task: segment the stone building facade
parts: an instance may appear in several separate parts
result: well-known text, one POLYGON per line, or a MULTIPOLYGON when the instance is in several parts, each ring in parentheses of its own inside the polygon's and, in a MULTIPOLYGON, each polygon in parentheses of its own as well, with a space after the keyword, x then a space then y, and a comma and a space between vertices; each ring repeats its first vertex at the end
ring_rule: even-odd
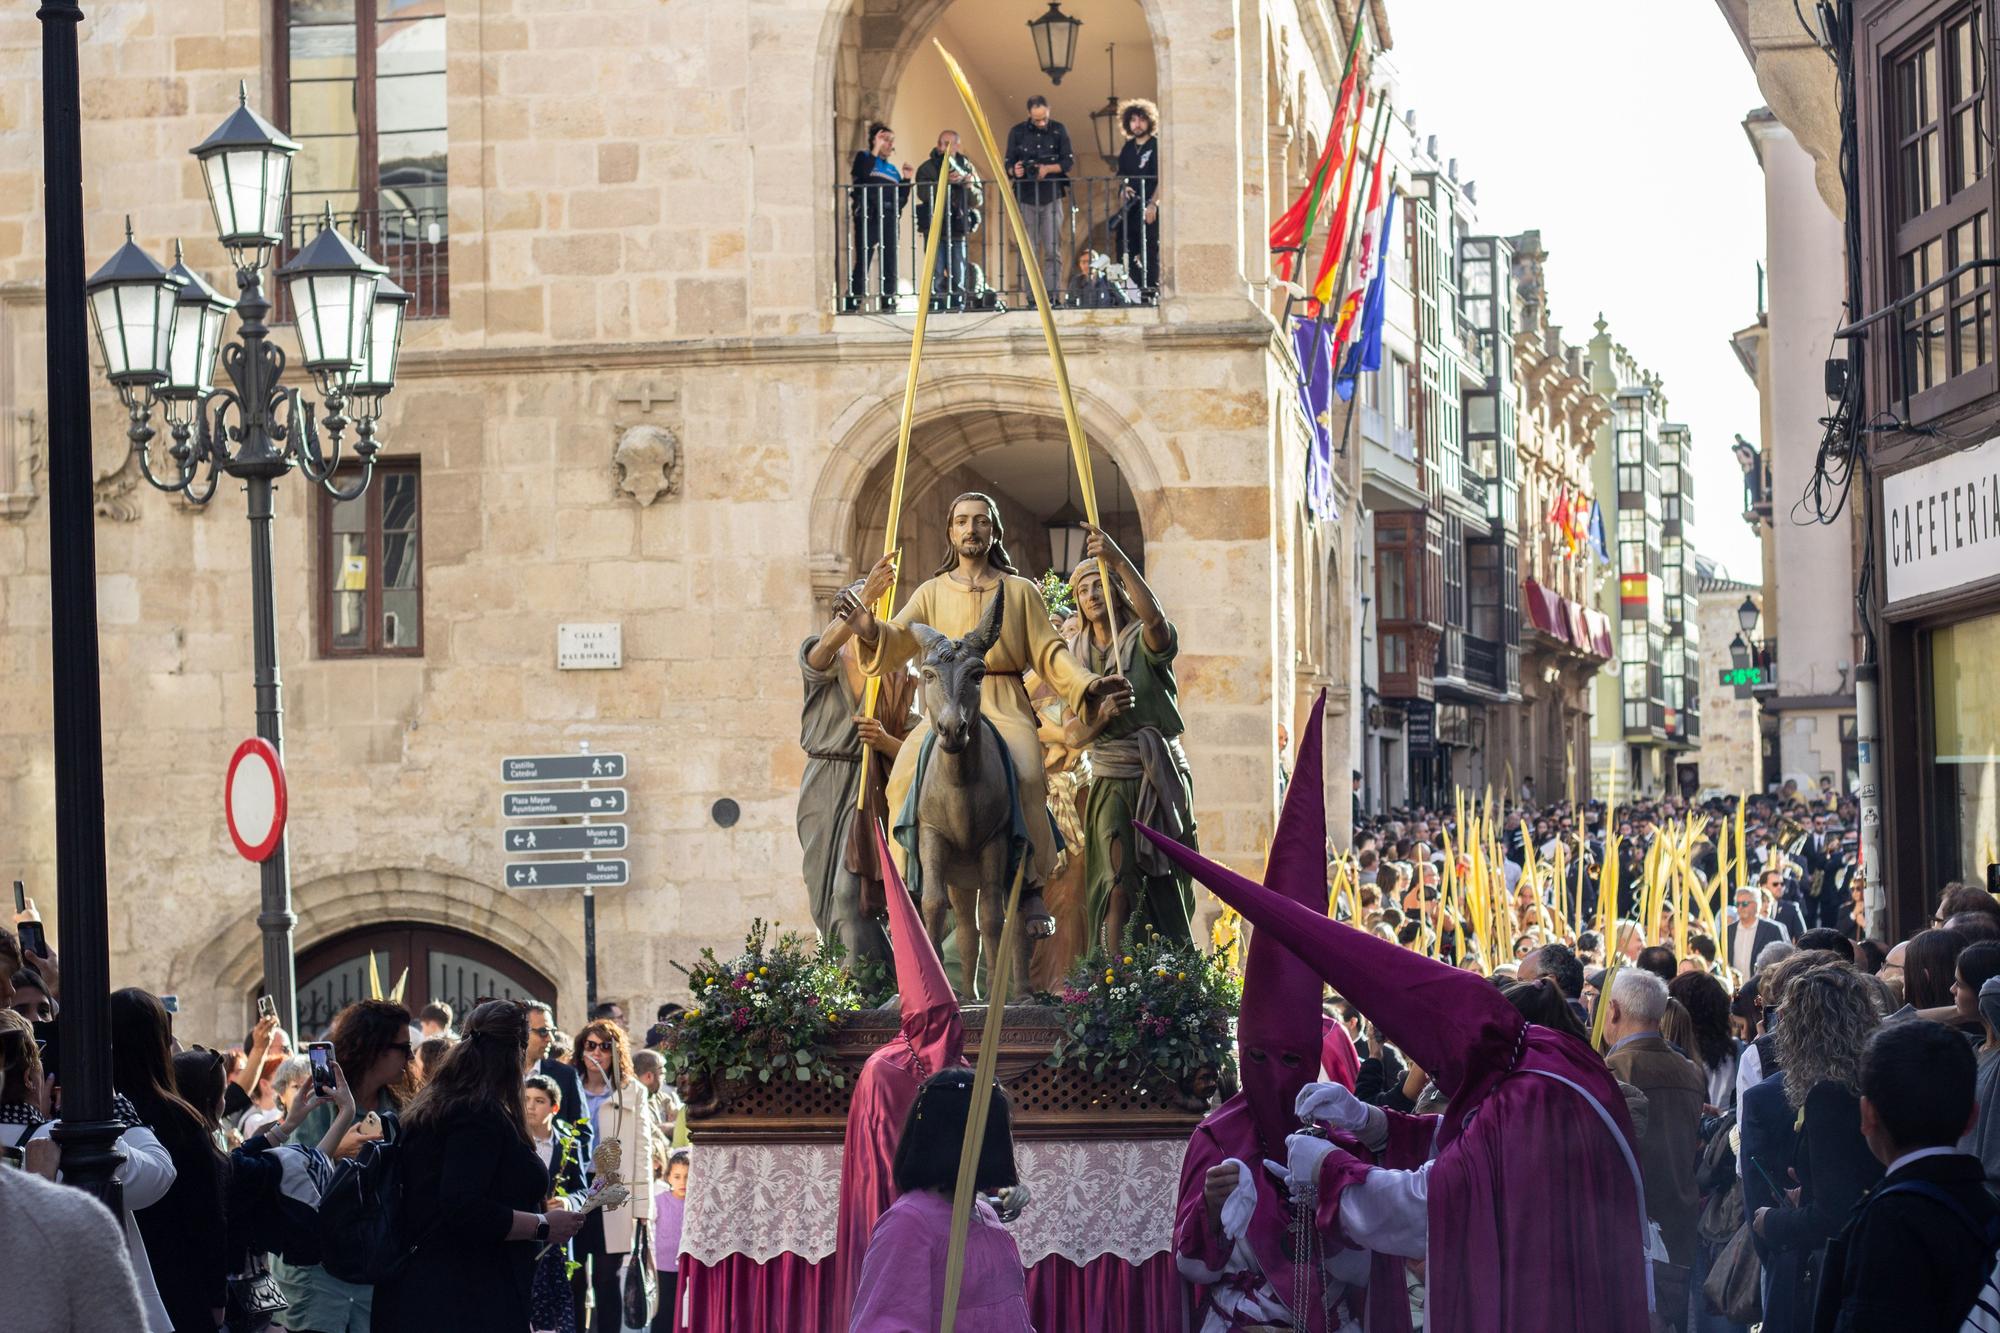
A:
MULTIPOLYGON (((452 967, 555 993, 566 1022, 580 1014, 585 975, 578 895, 503 888, 499 764, 504 755, 621 751, 630 758, 631 886, 597 895, 600 995, 645 1007, 680 989, 673 962, 734 945, 753 916, 806 925, 792 812, 800 773, 798 644, 880 543, 881 489, 896 435, 912 320, 837 313, 847 215, 835 202, 865 122, 936 82, 931 35, 956 32, 1001 135, 1028 92, 1057 92, 1084 171, 1097 87, 1048 87, 1017 24, 985 44, 979 0, 773 0, 701 8, 655 0, 414 0, 385 6, 353 33, 306 30, 353 9, 327 0, 113 0, 92 6, 81 32, 89 261, 102 262, 131 214, 141 246, 161 257, 183 238, 190 266, 218 281, 226 272, 190 147, 224 117, 244 80, 254 106, 333 118, 296 188, 333 206, 424 286, 380 435, 418 517, 415 561, 380 510, 337 515, 297 479, 279 485, 276 536, 300 983, 352 984, 361 962, 412 970, 412 996, 450 993, 452 967), (328 651, 348 577, 415 612, 367 625, 359 653, 328 651), (622 667, 558 670, 559 624, 619 624, 622 667), (328 554, 359 521, 371 553, 402 552, 404 582, 385 591, 328 554), (344 157, 341 78, 376 86, 344 157)), ((1058 314, 1082 423, 1098 456, 1100 497, 1125 523, 1182 635, 1181 677, 1204 848, 1242 867, 1260 863, 1279 791, 1278 727, 1296 734, 1315 690, 1344 718, 1354 664, 1355 464, 1337 479, 1343 518, 1308 521, 1300 497, 1304 435, 1270 292, 1263 234, 1317 155, 1349 23, 1367 23, 1366 54, 1389 40, 1380 1, 1082 0, 1078 17, 1140 34, 1117 68, 1159 103, 1164 123, 1163 288, 1158 305, 1058 314)), ((149 492, 124 451, 123 412, 99 381, 95 427, 113 980, 180 994, 186 1036, 205 1041, 241 1033, 260 977, 255 872, 231 850, 219 800, 225 761, 252 728, 246 524, 232 487, 201 512, 149 492)), ((0 848, 45 908, 53 901, 47 512, 38 495, 44 453, 37 23, 19 8, 0 20, 0 684, 0 848)), ((915 404, 911 571, 928 572, 938 496, 981 479, 1022 526, 1049 522, 1065 497, 1062 423, 1036 316, 1016 309, 934 317, 915 404)), ((1327 727, 1329 772, 1350 766, 1346 725, 1327 727)), ((911 125, 902 154, 921 161, 932 127, 911 125)))

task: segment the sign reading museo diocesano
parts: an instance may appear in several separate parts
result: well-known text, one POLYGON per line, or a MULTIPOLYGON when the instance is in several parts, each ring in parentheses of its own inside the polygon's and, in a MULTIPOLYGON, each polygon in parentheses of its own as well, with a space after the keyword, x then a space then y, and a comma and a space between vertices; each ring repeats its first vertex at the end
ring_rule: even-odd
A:
POLYGON ((1887 555, 1886 594, 1890 605, 2000 575, 2000 439, 1991 439, 1976 447, 1885 477, 1882 488, 1887 555))

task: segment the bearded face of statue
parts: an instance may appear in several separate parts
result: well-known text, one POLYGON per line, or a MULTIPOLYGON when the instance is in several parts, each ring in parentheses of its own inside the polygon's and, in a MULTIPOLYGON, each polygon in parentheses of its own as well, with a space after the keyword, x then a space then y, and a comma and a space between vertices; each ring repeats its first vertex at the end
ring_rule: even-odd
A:
POLYGON ((985 557, 993 545, 995 534, 995 522, 993 514, 984 501, 979 499, 962 499, 953 506, 949 521, 949 537, 955 552, 964 559, 975 560, 985 557))

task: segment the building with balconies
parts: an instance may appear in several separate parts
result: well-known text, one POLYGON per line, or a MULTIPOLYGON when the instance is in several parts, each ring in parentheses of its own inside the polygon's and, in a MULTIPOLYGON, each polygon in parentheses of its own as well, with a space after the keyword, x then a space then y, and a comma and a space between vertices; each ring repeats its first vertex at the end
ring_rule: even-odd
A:
POLYGON ((1668 420, 1663 382, 1611 336, 1601 316, 1590 349, 1594 387, 1611 399, 1611 419, 1601 428, 1593 471, 1596 493, 1606 505, 1606 526, 1614 557, 1600 594, 1602 610, 1615 624, 1616 669, 1597 676, 1591 791, 1601 797, 1614 781, 1619 792, 1657 793, 1685 788, 1699 773, 1682 773, 1678 757, 1699 742, 1698 591, 1694 580, 1689 430, 1668 420))

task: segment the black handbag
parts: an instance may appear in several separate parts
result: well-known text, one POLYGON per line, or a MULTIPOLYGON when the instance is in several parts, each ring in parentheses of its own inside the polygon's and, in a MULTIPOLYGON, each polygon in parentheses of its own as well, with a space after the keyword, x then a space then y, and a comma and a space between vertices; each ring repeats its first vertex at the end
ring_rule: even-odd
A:
POLYGON ((227 1278, 225 1294, 225 1316, 223 1327, 228 1333, 261 1333, 271 1327, 274 1317, 289 1306, 262 1255, 252 1255, 244 1273, 227 1278))
POLYGON ((622 1289, 622 1327, 627 1330, 648 1331, 659 1306, 658 1276, 655 1266, 648 1220, 636 1220, 632 1248, 629 1253, 622 1289))

